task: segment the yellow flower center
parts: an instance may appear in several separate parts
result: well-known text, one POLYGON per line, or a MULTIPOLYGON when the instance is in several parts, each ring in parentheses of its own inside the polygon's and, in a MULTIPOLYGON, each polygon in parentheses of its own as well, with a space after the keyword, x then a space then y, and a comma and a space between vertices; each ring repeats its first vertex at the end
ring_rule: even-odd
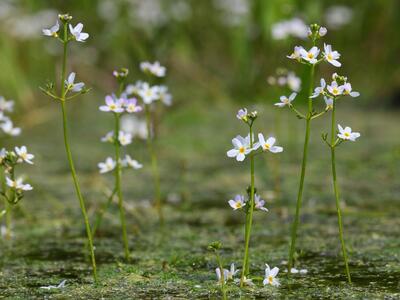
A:
POLYGON ((311 59, 315 57, 314 56, 312 53, 308 53, 307 56, 310 60, 311 59))
POLYGON ((240 202, 236 202, 235 204, 235 208, 241 208, 241 206, 242 206, 240 202))
POLYGON ((268 150, 269 148, 270 150, 270 145, 266 143, 264 144, 264 148, 268 150))
POLYGON ((116 109, 116 105, 114 104, 112 104, 108 107, 112 110, 116 109))
POLYGON ((345 137, 349 137, 351 135, 347 132, 345 132, 344 135, 345 137))
POLYGON ((329 60, 333 60, 333 58, 331 54, 329 53, 327 56, 328 61, 329 60))
POLYGON ((271 276, 269 276, 268 279, 269 284, 272 284, 273 282, 273 277, 271 276))
POLYGON ((333 92, 334 95, 337 95, 339 92, 337 88, 333 88, 332 92, 333 92))
POLYGON ((240 153, 244 153, 245 152, 245 148, 244 147, 240 147, 239 150, 240 153))

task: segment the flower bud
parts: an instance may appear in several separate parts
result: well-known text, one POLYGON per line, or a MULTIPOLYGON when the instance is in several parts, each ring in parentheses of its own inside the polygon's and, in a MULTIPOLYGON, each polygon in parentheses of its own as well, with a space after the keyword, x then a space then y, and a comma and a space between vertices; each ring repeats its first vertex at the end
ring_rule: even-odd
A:
POLYGON ((72 21, 72 16, 71 16, 68 14, 59 14, 58 17, 60 21, 64 23, 68 23, 71 19, 72 21))

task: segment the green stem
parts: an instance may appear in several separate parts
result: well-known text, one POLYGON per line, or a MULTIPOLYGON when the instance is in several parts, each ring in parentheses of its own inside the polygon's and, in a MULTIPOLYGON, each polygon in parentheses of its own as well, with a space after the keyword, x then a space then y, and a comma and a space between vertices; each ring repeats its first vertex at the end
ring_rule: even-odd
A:
MULTIPOLYGON (((246 215, 245 236, 245 249, 243 263, 242 274, 240 284, 242 288, 244 284, 244 277, 249 275, 249 246, 251 231, 253 215, 254 205, 254 183, 255 179, 254 172, 254 157, 252 154, 250 157, 250 162, 251 166, 250 173, 251 184, 250 189, 250 198, 249 205, 250 205, 247 209, 246 215)), ((252 125, 250 125, 250 147, 253 148, 253 136, 252 125)))
MULTIPOLYGON (((337 184, 336 166, 335 153, 335 146, 332 146, 331 149, 332 174, 333 183, 333 187, 335 195, 337 214, 338 218, 339 234, 343 256, 347 278, 349 283, 351 283, 351 277, 348 262, 345 244, 343 232, 342 221, 339 196, 339 192, 337 184)), ((334 102, 332 112, 331 135, 331 145, 334 145, 335 141, 335 130, 336 126, 335 115, 335 100, 334 102)))
POLYGON ((111 204, 114 197, 116 193, 116 189, 114 189, 108 198, 107 201, 100 210, 98 214, 97 215, 96 220, 92 228, 92 236, 94 237, 98 228, 99 228, 101 224, 105 213, 108 209, 111 204))
POLYGON ((158 167, 158 163, 157 156, 155 151, 154 142, 152 134, 152 127, 151 114, 149 105, 145 105, 146 120, 148 136, 147 139, 148 150, 151 156, 152 169, 155 191, 155 206, 159 216, 160 222, 162 225, 164 222, 164 218, 163 213, 161 196, 160 191, 160 181, 158 167))
POLYGON ((116 161, 115 176, 115 187, 117 192, 118 200, 118 204, 119 208, 121 225, 122 229, 122 236, 124 245, 124 249, 125 257, 126 261, 129 261, 130 257, 128 240, 126 226, 125 216, 125 212, 123 204, 123 197, 121 187, 121 173, 120 150, 120 145, 118 137, 120 129, 120 121, 118 113, 114 113, 115 119, 115 138, 114 136, 115 144, 115 157, 116 161))
POLYGON ((220 256, 217 250, 216 253, 216 257, 218 265, 220 270, 221 276, 221 290, 223 295, 223 299, 227 299, 226 297, 225 280, 224 275, 224 271, 220 257, 220 256))
POLYGON ((62 100, 61 103, 63 123, 63 128, 64 142, 67 156, 76 192, 85 224, 88 241, 89 243, 90 253, 93 271, 93 276, 96 283, 98 282, 97 275, 96 264, 92 236, 89 221, 85 206, 84 200, 81 192, 76 173, 73 160, 69 142, 67 123, 67 118, 65 104, 65 87, 64 83, 66 76, 66 70, 67 48, 67 38, 68 34, 67 29, 67 24, 64 24, 64 44, 63 59, 61 79, 61 96, 62 100))
POLYGON ((308 101, 308 114, 306 120, 306 127, 304 143, 302 164, 301 171, 300 180, 297 198, 295 217, 292 227, 291 239, 291 243, 289 252, 288 271, 288 276, 290 276, 290 271, 293 265, 293 260, 295 251, 297 234, 298 225, 299 223, 300 211, 302 203, 303 191, 305 175, 307 163, 308 152, 308 148, 310 136, 310 130, 311 116, 313 108, 313 103, 310 97, 313 91, 313 86, 315 65, 310 66, 310 76, 309 91, 307 99, 308 101))

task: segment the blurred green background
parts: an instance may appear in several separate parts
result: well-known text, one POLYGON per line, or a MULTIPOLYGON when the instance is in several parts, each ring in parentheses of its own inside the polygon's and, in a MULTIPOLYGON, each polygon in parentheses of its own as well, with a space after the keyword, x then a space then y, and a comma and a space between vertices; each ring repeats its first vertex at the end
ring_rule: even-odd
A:
MULTIPOLYGON (((329 165, 329 153, 319 136, 329 125, 329 114, 313 122, 301 228, 299 232, 300 264, 309 270, 309 275, 297 279, 297 285, 289 290, 282 275, 283 286, 278 290, 257 290, 261 298, 281 298, 290 295, 295 299, 308 297, 334 299, 360 298, 381 299, 389 293, 398 296, 400 271, 398 254, 400 151, 399 109, 400 105, 400 0, 362 0, 334 1, 283 0, 0 0, 0 95, 17 102, 12 118, 23 134, 16 138, 1 138, 2 148, 25 144, 35 156, 35 165, 17 171, 28 175, 28 180, 34 187, 13 211, 14 240, 0 248, 0 294, 17 299, 47 295, 39 286, 55 284, 66 278, 68 289, 58 292, 73 299, 125 298, 153 295, 180 295, 181 298, 219 298, 219 290, 215 280, 215 261, 207 255, 206 245, 214 239, 224 242, 223 260, 240 263, 243 240, 243 215, 230 209, 226 202, 237 193, 243 193, 248 182, 248 161, 241 164, 225 156, 233 136, 247 134, 245 126, 234 117, 239 107, 259 110, 256 131, 274 135, 285 150, 281 156, 266 155, 257 158, 256 185, 271 212, 256 215, 252 255, 254 273, 262 276, 265 262, 285 268, 291 220, 297 188, 303 138, 303 123, 287 110, 273 107, 281 94, 289 95, 288 74, 307 87, 306 68, 286 58, 296 45, 309 46, 304 30, 309 22, 316 22, 328 28, 328 33, 323 39, 342 54, 340 69, 324 63, 317 69, 316 83, 321 75, 329 80, 333 71, 348 77, 354 89, 362 94, 358 99, 347 99, 338 105, 338 121, 362 133, 357 143, 347 143, 338 149, 338 169, 344 216, 344 226, 349 247, 354 286, 342 288, 343 278, 329 165), (159 231, 157 217, 151 206, 153 192, 149 158, 143 141, 137 138, 126 150, 145 165, 142 170, 124 173, 123 186, 127 213, 128 231, 134 259, 133 264, 121 264, 120 226, 115 205, 106 213, 104 223, 94 239, 103 286, 90 285, 90 270, 83 256, 84 232, 65 156, 59 105, 38 90, 49 80, 59 82, 61 45, 54 39, 43 36, 41 30, 54 25, 58 13, 71 13, 74 23, 82 22, 90 37, 85 43, 71 43, 67 72, 76 71, 78 81, 83 81, 93 90, 67 103, 72 148, 91 221, 105 201, 113 180, 111 174, 100 176, 96 164, 114 152, 111 147, 100 143, 99 139, 112 128, 112 117, 97 110, 105 96, 117 88, 111 71, 120 67, 129 67, 131 83, 144 77, 139 71, 139 62, 157 60, 167 67, 166 83, 174 97, 174 106, 163 109, 158 142, 163 197, 166 201, 167 232, 159 231)), ((233 296, 254 297, 254 292, 235 289, 233 296)), ((304 87, 294 102, 300 107, 305 102, 304 87)), ((323 100, 318 99, 317 107, 323 107, 323 100)))
MULTIPOLYGON (((36 111, 52 104, 38 92, 38 86, 58 73, 60 53, 61 49, 56 41, 47 39, 41 35, 41 29, 53 24, 58 13, 67 12, 74 16, 74 23, 82 22, 91 38, 83 45, 74 45, 70 63, 81 79, 101 94, 109 92, 114 86, 109 72, 120 65, 131 69, 133 75, 137 74, 139 62, 143 60, 158 60, 168 67, 168 79, 174 92, 176 103, 194 102, 211 103, 231 99, 238 102, 275 101, 278 90, 269 87, 266 79, 282 66, 295 72, 302 78, 302 67, 284 57, 292 51, 294 45, 308 45, 301 37, 301 26, 297 26, 297 37, 283 33, 278 23, 295 19, 301 23, 317 22, 329 29, 325 40, 341 53, 343 66, 339 71, 349 76, 354 88, 362 92, 362 98, 357 100, 357 104, 377 109, 400 104, 400 42, 398 30, 400 15, 400 2, 395 0, 339 1, 269 0, 170 0, 99 0, 65 1, 1 0, 0 5, 0 70, 0 95, 17 100, 20 112, 30 112, 30 118, 35 119, 36 111)), ((321 73, 327 77, 333 72, 331 66, 324 66, 321 73)))

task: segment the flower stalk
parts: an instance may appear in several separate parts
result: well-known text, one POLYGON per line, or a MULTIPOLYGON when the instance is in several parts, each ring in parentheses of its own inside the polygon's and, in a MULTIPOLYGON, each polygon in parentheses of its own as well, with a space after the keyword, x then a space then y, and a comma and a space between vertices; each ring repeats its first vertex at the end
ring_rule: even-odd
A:
POLYGON ((335 149, 337 145, 336 140, 335 130, 336 126, 335 116, 336 106, 336 101, 333 101, 333 105, 331 119, 331 154, 332 176, 333 188, 334 190, 336 207, 338 220, 339 234, 340 239, 343 258, 344 261, 346 274, 348 282, 351 283, 351 277, 348 262, 345 243, 344 238, 341 213, 340 202, 339 192, 337 184, 336 164, 335 153, 335 149))
POLYGON ((62 23, 62 38, 58 35, 59 27, 58 23, 49 30, 43 29, 43 35, 51 36, 56 38, 63 43, 63 49, 62 66, 60 87, 61 91, 60 96, 55 96, 55 92, 53 90, 54 84, 49 85, 46 89, 42 89, 49 96, 60 101, 62 115, 64 143, 71 174, 76 193, 85 225, 86 233, 89 246, 89 250, 92 267, 94 281, 98 283, 97 271, 94 250, 92 234, 84 199, 82 195, 75 168, 69 141, 69 136, 66 107, 67 93, 70 91, 77 92, 82 94, 88 91, 83 89, 84 84, 80 83, 75 85, 73 81, 75 74, 72 72, 70 76, 72 83, 69 79, 66 83, 67 50, 69 41, 75 40, 81 42, 82 42, 90 36, 86 33, 81 33, 83 26, 81 23, 76 26, 77 30, 72 30, 70 22, 72 17, 67 14, 65 15, 59 15, 59 18, 62 23), (68 34, 68 30, 69 26, 71 35, 68 34))

